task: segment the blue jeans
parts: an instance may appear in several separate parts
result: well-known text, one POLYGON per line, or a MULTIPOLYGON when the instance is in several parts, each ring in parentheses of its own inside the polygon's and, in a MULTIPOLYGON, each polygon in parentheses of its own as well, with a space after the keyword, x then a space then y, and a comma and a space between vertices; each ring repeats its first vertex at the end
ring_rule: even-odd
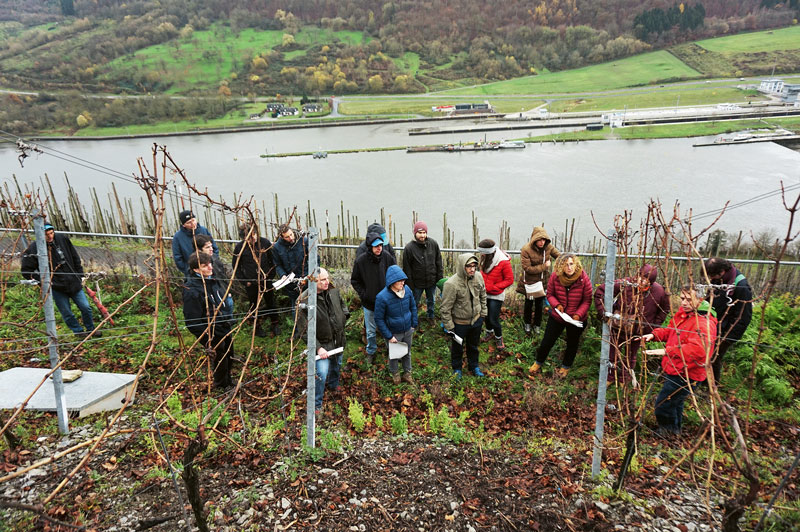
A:
POLYGON ((363 306, 364 319, 365 323, 367 341, 366 352, 369 355, 374 355, 377 350, 377 338, 376 325, 374 317, 374 310, 370 310, 363 306))
POLYGON ((332 390, 336 390, 339 385, 340 371, 342 354, 338 354, 325 359, 316 360, 315 397, 315 409, 319 411, 322 407, 324 391, 327 383, 327 387, 332 390))
POLYGON ((665 374, 663 387, 657 397, 655 405, 655 414, 660 426, 664 427, 676 433, 680 432, 682 424, 684 404, 685 400, 689 395, 692 387, 698 383, 690 379, 688 385, 686 380, 680 376, 665 374))
POLYGON ((70 300, 74 301, 81 313, 83 324, 86 330, 90 331, 95 328, 93 320, 92 311, 83 289, 72 295, 53 289, 52 292, 54 302, 66 324, 73 333, 79 333, 84 331, 71 309, 70 300))
POLYGON ((493 331, 495 337, 500 338, 502 337, 502 327, 500 319, 500 311, 503 304, 502 300, 491 299, 487 298, 487 316, 485 322, 487 331, 493 331))
POLYGON ((432 318, 434 317, 435 293, 436 286, 434 285, 429 287, 423 288, 412 288, 412 293, 417 304, 419 307, 421 300, 421 296, 424 290, 426 296, 426 305, 427 309, 426 313, 427 317, 432 318))

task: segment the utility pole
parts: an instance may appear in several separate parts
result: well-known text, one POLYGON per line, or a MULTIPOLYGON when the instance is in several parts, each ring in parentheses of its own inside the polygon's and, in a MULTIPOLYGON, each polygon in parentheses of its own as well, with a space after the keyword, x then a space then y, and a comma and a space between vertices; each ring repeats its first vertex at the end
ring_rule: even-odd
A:
POLYGON ((596 404, 596 420, 595 435, 593 447, 592 478, 596 478, 600 474, 603 448, 605 408, 606 404, 607 379, 609 366, 609 357, 611 336, 610 331, 610 323, 613 313, 616 249, 616 231, 612 228, 608 234, 607 253, 605 273, 605 291, 604 304, 605 310, 602 334, 601 354, 599 368, 598 394, 596 404))
POLYGON ((44 228, 44 216, 40 210, 36 209, 30 213, 33 218, 38 257, 41 292, 48 338, 49 360, 52 368, 56 368, 52 376, 54 388, 59 430, 61 434, 69 434, 67 409, 61 370, 59 366, 59 359, 57 349, 57 336, 51 284, 51 273, 49 267, 49 260, 44 228))
POLYGON ((315 448, 315 391, 317 346, 316 337, 317 294, 318 262, 318 228, 309 228, 308 235, 309 246, 308 265, 307 302, 306 300, 308 318, 307 339, 307 444, 309 448, 315 448))

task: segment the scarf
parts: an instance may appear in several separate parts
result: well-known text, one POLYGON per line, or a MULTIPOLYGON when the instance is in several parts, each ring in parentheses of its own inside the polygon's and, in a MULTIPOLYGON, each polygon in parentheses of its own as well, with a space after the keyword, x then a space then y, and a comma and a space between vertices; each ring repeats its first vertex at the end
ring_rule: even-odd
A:
POLYGON ((405 295, 405 285, 401 290, 397 291, 391 290, 395 295, 401 299, 403 299, 405 295))
POLYGON ((558 280, 563 286, 568 287, 578 280, 582 274, 583 270, 581 265, 576 264, 574 273, 568 276, 562 268, 557 274, 558 280))

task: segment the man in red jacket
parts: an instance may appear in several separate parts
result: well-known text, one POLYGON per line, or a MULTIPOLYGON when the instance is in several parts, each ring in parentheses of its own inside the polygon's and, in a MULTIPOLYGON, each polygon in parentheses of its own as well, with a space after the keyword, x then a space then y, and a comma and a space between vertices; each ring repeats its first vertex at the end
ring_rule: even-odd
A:
POLYGON ((655 413, 659 426, 659 434, 666 437, 681 434, 684 401, 696 384, 706 380, 706 369, 712 356, 716 340, 717 328, 717 321, 709 304, 698 297, 693 287, 685 285, 680 292, 680 308, 671 320, 666 328, 657 328, 650 334, 642 336, 642 340, 666 342, 662 364, 664 376, 664 384, 656 400, 655 413))

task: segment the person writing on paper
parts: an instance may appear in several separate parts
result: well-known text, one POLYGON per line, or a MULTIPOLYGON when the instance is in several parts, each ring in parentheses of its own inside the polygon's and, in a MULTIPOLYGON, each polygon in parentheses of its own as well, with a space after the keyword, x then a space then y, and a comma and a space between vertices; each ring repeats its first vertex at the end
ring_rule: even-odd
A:
MULTIPOLYGON (((407 276, 399 266, 391 264, 386 271, 385 288, 376 296, 374 317, 378 330, 390 344, 403 343, 407 345, 408 352, 399 359, 402 363, 403 369, 402 379, 399 373, 398 366, 398 359, 390 357, 389 362, 389 368, 394 384, 400 384, 401 380, 413 385, 415 384, 411 373, 412 369, 410 352, 412 344, 413 334, 418 325, 418 318, 415 299, 411 289, 405 286, 407 276)), ((392 350, 390 345, 390 355, 392 350)))
POLYGON ((712 357, 717 335, 717 320, 708 302, 700 299, 692 286, 683 286, 680 295, 680 307, 666 328, 657 328, 652 333, 642 336, 642 340, 647 342, 651 341, 666 342, 662 364, 664 384, 656 399, 655 408, 659 434, 665 437, 681 434, 684 402, 696 384, 706 380, 706 366, 712 357))
MULTIPOLYGON (((315 368, 315 410, 317 417, 322 413, 325 388, 334 393, 338 390, 343 356, 341 352, 330 356, 329 352, 345 347, 345 325, 349 312, 340 295, 339 290, 332 285, 327 269, 320 268, 317 281, 316 316, 316 326, 317 358, 315 368)), ((308 314, 307 308, 303 305, 297 325, 297 330, 305 330, 307 326, 308 314)), ((308 288, 300 296, 300 303, 306 302, 308 298, 308 288)))
POLYGON ((529 370, 530 375, 538 374, 546 358, 562 332, 566 332, 566 346, 561 365, 557 372, 559 377, 566 377, 576 355, 581 335, 584 329, 583 325, 592 301, 592 286, 589 278, 583 269, 578 257, 571 253, 564 253, 556 262, 554 272, 550 277, 547 284, 547 298, 551 308, 543 337, 536 352, 536 360, 529 370))
POLYGON ((471 253, 464 253, 457 256, 456 273, 444 282, 441 308, 442 326, 451 337, 451 367, 455 378, 462 378, 463 353, 466 347, 468 368, 477 377, 485 377, 479 367, 479 350, 480 334, 483 322, 487 315, 486 290, 483 278, 477 271, 479 263, 477 256, 471 253), (464 343, 459 342, 454 336, 460 337, 464 343))
POLYGON ((533 333, 537 335, 540 333, 545 295, 544 291, 549 275, 551 260, 560 257, 560 252, 553 245, 549 236, 543 227, 537 226, 533 228, 529 242, 523 246, 520 253, 522 272, 515 292, 522 294, 525 298, 523 311, 524 331, 527 336, 531 334, 531 325, 533 325, 533 333))

